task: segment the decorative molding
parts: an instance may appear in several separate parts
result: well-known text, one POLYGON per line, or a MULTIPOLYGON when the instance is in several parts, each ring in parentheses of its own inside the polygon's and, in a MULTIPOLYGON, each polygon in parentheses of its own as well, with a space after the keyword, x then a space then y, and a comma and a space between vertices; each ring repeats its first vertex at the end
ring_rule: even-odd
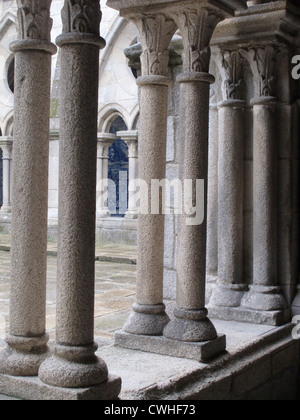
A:
POLYGON ((213 11, 202 8, 196 8, 177 12, 174 18, 177 23, 183 38, 184 47, 183 56, 184 71, 189 72, 209 72, 210 59, 211 57, 210 43, 213 33, 217 25, 223 18, 221 15, 213 11))
POLYGON ((242 80, 243 64, 245 60, 241 51, 237 51, 221 50, 221 72, 223 77, 223 81, 222 90, 224 100, 240 100, 240 94, 239 90, 242 80))
POLYGON ((18 9, 19 37, 20 40, 34 40, 45 41, 50 42, 51 36, 50 37, 53 22, 50 16, 50 12, 51 0, 17 0, 18 9))
POLYGON ((62 10, 63 33, 79 33, 92 34, 100 37, 100 24, 102 17, 102 13, 100 7, 100 0, 65 0, 64 6, 62 10))
POLYGON ((279 47, 273 46, 256 46, 248 49, 248 59, 253 73, 255 84, 256 92, 256 96, 261 97, 270 97, 274 96, 274 86, 276 71, 276 66, 277 56, 280 51, 279 47))
POLYGON ((137 25, 140 32, 143 50, 141 57, 142 71, 143 76, 149 76, 153 75, 160 76, 166 76, 168 72, 169 54, 169 46, 173 36, 177 28, 175 22, 162 14, 158 14, 154 15, 143 15, 134 20, 137 25))

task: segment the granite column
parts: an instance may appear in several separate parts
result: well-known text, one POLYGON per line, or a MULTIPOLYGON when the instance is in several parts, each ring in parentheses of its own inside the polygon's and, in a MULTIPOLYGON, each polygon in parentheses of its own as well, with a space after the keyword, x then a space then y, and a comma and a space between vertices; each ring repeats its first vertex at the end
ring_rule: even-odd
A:
POLYGON ((163 302, 164 246, 164 204, 160 197, 159 214, 152 214, 151 187, 152 180, 161 180, 166 178, 166 146, 168 97, 169 87, 172 83, 172 79, 167 76, 169 55, 168 47, 176 29, 174 22, 162 14, 151 14, 145 13, 134 18, 140 32, 143 50, 141 58, 142 66, 142 75, 137 81, 140 91, 140 135, 139 139, 140 145, 140 172, 139 176, 147 186, 148 192, 142 197, 143 203, 143 208, 149 210, 139 214, 138 227, 138 254, 137 277, 137 289, 136 302, 133 307, 133 312, 124 327, 124 332, 140 335, 162 335, 164 326, 168 323, 169 319, 165 312, 165 306, 163 302))
POLYGON ((137 204, 135 201, 137 186, 136 180, 138 179, 139 175, 139 164, 138 145, 138 131, 125 131, 123 132, 118 132, 117 134, 128 146, 129 170, 129 192, 128 209, 125 216, 126 219, 138 219, 138 214, 137 204))
POLYGON ((45 331, 46 299, 47 228, 48 192, 49 130, 51 66, 51 55, 56 53, 56 47, 49 41, 52 22, 50 18, 51 0, 34 0, 25 7, 23 1, 18 1, 19 40, 11 43, 11 51, 15 53, 15 98, 14 121, 14 143, 13 202, 11 236, 11 281, 10 304, 10 328, 6 339, 8 347, 0 354, 0 372, 14 376, 36 376, 40 365, 48 352, 47 344, 48 336, 45 331))
POLYGON ((244 294, 249 288, 243 284, 243 194, 244 168, 244 115, 245 101, 240 100, 239 87, 241 83, 243 61, 239 51, 222 51, 220 55, 221 67, 221 73, 223 73, 223 93, 224 101, 219 104, 219 146, 218 183, 218 283, 210 302, 214 307, 239 307, 244 294))
POLYGON ((63 26, 63 34, 57 38, 57 44, 61 49, 61 66, 62 70, 60 157, 58 266, 57 285, 57 319, 56 342, 53 356, 45 361, 40 368, 39 377, 45 384, 63 388, 86 388, 88 393, 96 393, 98 398, 107 398, 106 388, 112 387, 109 398, 117 398, 120 390, 120 381, 110 382, 106 363, 95 355, 97 347, 94 341, 94 312, 96 189, 97 139, 98 94, 99 72, 99 50, 105 46, 105 41, 100 37, 99 28, 101 19, 100 2, 91 0, 85 0, 75 4, 66 1, 62 12, 63 26))
POLYGON ((108 171, 109 153, 109 149, 112 145, 117 139, 117 136, 107 133, 98 134, 97 155, 97 218, 106 218, 110 217, 110 212, 108 206, 108 171))
MULTIPOLYGON (((208 9, 196 5, 184 12, 180 11, 174 16, 183 38, 184 46, 183 56, 184 66, 184 73, 179 76, 180 89, 182 134, 184 143, 184 161, 182 173, 182 184, 187 180, 192 180, 193 184, 192 201, 195 206, 200 199, 204 208, 204 214, 201 220, 183 214, 179 217, 177 280, 177 299, 174 317, 164 330, 164 336, 169 339, 188 342, 215 342, 219 340, 214 326, 207 316, 208 312, 205 306, 206 258, 207 222, 207 193, 208 171, 208 140, 210 84, 214 83, 214 77, 208 73, 210 60, 210 52, 209 43, 214 30, 221 17, 208 9), (204 188, 203 195, 198 196, 196 185, 200 180, 204 182, 204 188)), ((218 344, 214 344, 214 351, 218 353, 225 349, 225 341, 221 338, 218 344)))
POLYGON ((277 100, 272 94, 274 89, 273 85, 276 67, 276 61, 279 51, 277 47, 266 46, 250 48, 248 55, 256 83, 256 97, 252 101, 254 117, 254 167, 253 190, 254 211, 253 244, 253 284, 243 300, 242 305, 246 308, 253 310, 266 312, 279 311, 278 324, 283 322, 282 312, 288 307, 278 285, 277 276, 277 200, 277 150, 275 133, 277 100))
POLYGON ((3 174, 3 201, 1 209, 1 213, 11 213, 11 190, 12 168, 12 160, 13 142, 12 138, 5 138, 1 137, 0 140, 0 147, 2 150, 3 174))

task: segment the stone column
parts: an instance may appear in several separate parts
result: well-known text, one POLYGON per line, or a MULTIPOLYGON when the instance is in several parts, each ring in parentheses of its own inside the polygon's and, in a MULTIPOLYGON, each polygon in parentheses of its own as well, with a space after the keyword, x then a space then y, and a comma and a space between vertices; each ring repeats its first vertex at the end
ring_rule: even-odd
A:
MULTIPOLYGON (((106 363, 95 355, 98 346, 94 343, 94 305, 96 193, 97 133, 99 62, 99 49, 105 47, 105 41, 99 36, 99 28, 101 19, 100 2, 92 0, 70 2, 66 0, 62 13, 63 27, 63 34, 58 37, 56 41, 61 50, 61 87, 61 108, 59 210, 58 271, 57 280, 57 319, 56 342, 53 356, 45 361, 40 368, 39 377, 45 384, 65 388, 86 388, 101 398, 101 393, 108 387, 108 372, 106 363)), ((109 398, 116 398, 120 390, 120 383, 117 383, 109 398)))
POLYGON ((218 107, 216 103, 210 103, 209 126, 209 158, 208 181, 208 210, 207 241, 207 278, 209 282, 215 282, 218 274, 218 107))
POLYGON ((126 219, 138 219, 138 210, 136 206, 137 203, 134 200, 136 192, 137 186, 135 181, 139 178, 138 153, 138 131, 130 131, 118 132, 117 135, 128 145, 129 171, 129 196, 128 209, 125 216, 126 219))
POLYGON ((24 2, 20 0, 18 6, 19 40, 11 43, 11 49, 15 54, 15 99, 14 122, 14 144, 13 203, 11 237, 11 260, 10 327, 6 340, 8 346, 0 355, 0 372, 14 376, 37 376, 39 367, 47 352, 48 336, 45 331, 47 239, 49 132, 51 64, 51 55, 56 52, 56 47, 50 43, 50 34, 52 23, 50 16, 51 0, 34 0, 24 6, 24 2))
MULTIPOLYGON (((167 131, 168 89, 173 80, 167 76, 169 55, 168 47, 176 29, 175 23, 162 14, 154 14, 146 12, 141 15, 135 15, 134 20, 138 27, 142 41, 143 52, 141 57, 142 67, 142 75, 137 82, 140 89, 140 178, 147 183, 150 196, 152 180, 157 179, 161 180, 166 178, 166 141, 167 131)), ((144 200, 148 200, 148 214, 140 214, 138 224, 138 255, 137 278, 137 291, 136 302, 133 307, 133 312, 124 327, 125 332, 140 335, 162 335, 163 329, 169 319, 165 312, 165 306, 163 302, 164 246, 164 218, 163 209, 164 203, 160 202, 160 214, 151 214, 151 197, 145 197, 144 200)))
POLYGON ((8 138, 2 137, 0 140, 0 147, 2 150, 3 174, 3 203, 1 209, 1 213, 11 213, 11 180, 12 162, 12 158, 13 142, 12 138, 8 138))
MULTIPOLYGON (((204 180, 205 186, 204 197, 197 197, 194 188, 193 195, 193 204, 198 199, 205 200, 205 212, 204 219, 201 224, 195 224, 192 219, 183 214, 179 218, 178 249, 177 278, 177 299, 174 317, 164 330, 164 337, 174 340, 193 342, 217 341, 217 331, 207 316, 208 312, 205 306, 207 215, 208 150, 209 104, 210 86, 215 80, 213 76, 208 73, 210 60, 210 52, 209 43, 214 30, 221 18, 212 11, 196 5, 190 7, 185 11, 180 10, 174 18, 178 24, 184 43, 183 59, 185 72, 178 77, 178 82, 182 85, 180 90, 182 135, 184 143, 184 161, 182 175, 182 180, 192 180, 195 186, 197 180, 204 180)), ((221 340, 218 344, 214 342, 214 351, 219 352, 225 349, 225 343, 221 340)))
POLYGON ((108 173, 109 149, 112 145, 117 139, 117 136, 109 133, 102 133, 98 134, 97 155, 97 218, 105 218, 110 217, 110 212, 108 206, 108 173))
POLYGON ((277 155, 275 125, 276 127, 276 99, 273 95, 273 83, 275 75, 275 61, 279 50, 271 46, 253 48, 249 50, 249 58, 256 83, 256 98, 252 100, 254 116, 254 177, 253 181, 254 209, 253 248, 254 252, 253 261, 253 284, 250 288, 250 292, 244 297, 242 304, 246 308, 259 311, 283 311, 287 305, 278 285, 277 278, 277 155))
POLYGON ((240 100, 239 88, 241 81, 243 60, 239 51, 222 51, 219 58, 221 63, 221 71, 223 78, 223 92, 224 102, 219 103, 219 151, 218 176, 218 283, 210 302, 214 307, 239 307, 244 294, 249 288, 243 284, 243 194, 244 168, 244 113, 245 101, 240 100))

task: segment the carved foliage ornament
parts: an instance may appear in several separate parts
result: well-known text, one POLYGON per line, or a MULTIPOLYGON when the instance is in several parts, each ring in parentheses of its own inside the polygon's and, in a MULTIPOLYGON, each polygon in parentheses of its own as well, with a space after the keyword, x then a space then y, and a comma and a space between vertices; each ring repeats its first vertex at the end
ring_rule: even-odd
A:
POLYGON ((184 58, 184 70, 188 72, 209 72, 209 67, 211 55, 211 51, 209 45, 216 26, 222 19, 222 17, 214 12, 204 9, 193 9, 182 12, 179 12, 176 18, 183 39, 184 45, 183 60, 184 58))
POLYGON ((274 87, 276 64, 277 56, 280 51, 278 47, 268 46, 264 46, 262 47, 256 47, 249 49, 249 58, 251 67, 256 81, 256 85, 257 95, 261 97, 272 97, 274 93, 274 87))
POLYGON ((221 51, 222 67, 224 75, 223 95, 226 100, 236 100, 240 99, 239 88, 241 84, 242 80, 242 75, 244 58, 242 52, 238 51, 221 51))
POLYGON ((50 35, 52 27, 53 22, 50 16, 50 12, 51 0, 17 0, 18 8, 19 36, 20 40, 29 40, 27 39, 47 41, 50 42, 50 35))
POLYGON ((100 25, 102 14, 100 8, 100 0, 65 0, 64 7, 62 11, 63 31, 65 33, 86 33, 93 34, 99 37, 100 33, 100 25))
POLYGON ((168 71, 169 52, 168 48, 172 38, 176 30, 176 26, 173 20, 171 20, 162 14, 155 15, 145 15, 138 19, 136 22, 141 35, 143 50, 141 57, 143 76, 158 75, 166 76, 168 71))

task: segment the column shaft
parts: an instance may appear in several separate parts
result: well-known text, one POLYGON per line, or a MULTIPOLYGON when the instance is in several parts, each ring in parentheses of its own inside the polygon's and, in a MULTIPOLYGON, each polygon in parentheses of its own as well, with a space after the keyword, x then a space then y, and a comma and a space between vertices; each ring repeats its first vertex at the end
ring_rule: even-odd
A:
POLYGON ((246 102, 238 100, 229 100, 220 104, 219 111, 219 159, 218 170, 219 174, 218 195, 218 285, 211 299, 211 304, 215 306, 228 307, 239 307, 247 286, 242 284, 243 274, 243 196, 244 162, 243 158, 244 142, 244 121, 243 108, 246 102))
POLYGON ((95 209, 97 137, 97 96, 93 92, 98 90, 97 70, 99 54, 99 48, 88 44, 63 46, 61 59, 62 65, 62 86, 61 136, 59 205, 60 221, 58 264, 58 307, 57 342, 61 344, 65 343, 71 346, 87 345, 93 343, 94 307, 94 269, 95 247, 95 209), (73 64, 77 64, 77 72, 73 71, 73 64), (79 100, 85 94, 85 102, 79 100), (67 327, 72 325, 72 331, 67 327), (69 109, 73 111, 71 117, 69 109), (89 73, 94 75, 88 78, 89 73))
POLYGON ((207 274, 208 278, 214 280, 218 274, 218 152, 218 135, 219 137, 218 128, 218 109, 217 105, 212 105, 210 111, 210 120, 209 143, 209 158, 208 181, 208 209, 207 242, 207 274))
POLYGON ((61 66, 62 70, 60 158, 58 265, 57 288, 57 320, 56 343, 53 356, 44 362, 39 371, 39 378, 48 385, 66 388, 88 388, 107 383, 108 373, 106 363, 95 355, 98 346, 94 343, 94 309, 96 190, 97 136, 98 95, 99 67, 99 49, 106 44, 99 35, 99 28, 101 17, 99 2, 83 1, 84 15, 81 14, 81 31, 75 31, 79 11, 77 6, 70 10, 70 3, 66 1, 63 12, 64 32, 56 41, 61 48, 61 66), (90 18, 86 22, 83 16, 90 18), (89 31, 82 34, 82 29, 89 31))
MULTIPOLYGON (((185 214, 179 217, 178 247, 177 282, 177 302, 174 314, 175 318, 168 324, 164 331, 165 337, 177 340, 199 342, 213 340, 217 338, 216 330, 207 317, 207 311, 205 307, 206 250, 207 217, 205 209, 205 219, 202 224, 190 225, 185 214)), ((187 180, 192 180, 195 186, 197 180, 204 180, 205 186, 204 200, 206 209, 207 197, 208 163, 208 138, 209 96, 210 85, 215 79, 207 73, 186 73, 178 77, 181 84, 181 97, 182 131, 185 143, 184 164, 182 181, 187 180)), ((196 203, 196 197, 194 188, 193 195, 193 203, 196 203)))
POLYGON ((267 286, 271 286, 277 284, 277 231, 276 172, 275 118, 273 107, 262 105, 254 105, 254 233, 254 284, 267 286))
POLYGON ((160 202, 161 214, 151 214, 151 181, 157 179, 161 180, 165 178, 166 170, 166 144, 168 97, 168 86, 171 80, 166 77, 156 76, 147 76, 139 79, 139 84, 141 88, 140 146, 140 178, 147 183, 149 195, 148 199, 148 214, 140 214, 138 225, 138 255, 137 278, 137 295, 133 313, 123 329, 127 332, 136 334, 155 335, 161 335, 164 325, 168 322, 168 318, 164 311, 163 298, 164 247, 164 216, 162 211, 164 203, 160 202))
POLYGON ((108 206, 108 173, 109 153, 109 149, 112 144, 117 140, 117 136, 107 133, 102 133, 98 139, 97 164, 97 217, 101 218, 105 218, 110 217, 110 212, 108 206))
POLYGON ((4 158, 3 161, 3 205, 2 209, 6 209, 6 210, 11 207, 10 188, 10 181, 11 163, 11 159, 7 158, 4 158))
POLYGON ((128 195, 129 193, 128 202, 128 209, 125 218, 128 219, 138 219, 138 214, 137 203, 135 202, 137 186, 136 180, 138 179, 139 175, 138 137, 138 131, 125 131, 123 132, 118 132, 117 134, 121 139, 125 141, 128 146, 129 172, 129 188, 128 195))
POLYGON ((1 209, 1 212, 6 213, 11 213, 11 190, 12 164, 12 149, 13 143, 11 138, 7 138, 4 140, 0 139, 0 147, 2 150, 3 174, 3 201, 1 209))
MULTIPOLYGON (((37 22, 37 31, 45 41, 32 39, 37 33, 32 34, 24 21, 20 19, 20 40, 11 44, 11 49, 15 54, 15 99, 14 122, 14 143, 13 204, 11 234, 11 282, 10 305, 10 332, 7 338, 8 347, 0 357, 1 372, 18 376, 32 376, 37 375, 39 367, 47 351, 48 338, 45 331, 46 293, 47 233, 48 188, 49 132, 51 63, 51 54, 56 53, 56 47, 49 42, 51 25, 49 1, 40 1, 27 10, 27 16, 32 15, 34 21, 37 13, 43 13, 43 22, 37 22)), ((19 5, 19 19, 22 15, 23 8, 19 5)))
POLYGON ((271 311, 286 309, 285 299, 280 293, 277 283, 277 196, 276 192, 277 166, 277 160, 275 130, 275 120, 276 98, 261 98, 253 102, 254 110, 254 213, 253 246, 254 253, 253 260, 253 284, 250 291, 243 300, 243 306, 254 310, 271 311))

